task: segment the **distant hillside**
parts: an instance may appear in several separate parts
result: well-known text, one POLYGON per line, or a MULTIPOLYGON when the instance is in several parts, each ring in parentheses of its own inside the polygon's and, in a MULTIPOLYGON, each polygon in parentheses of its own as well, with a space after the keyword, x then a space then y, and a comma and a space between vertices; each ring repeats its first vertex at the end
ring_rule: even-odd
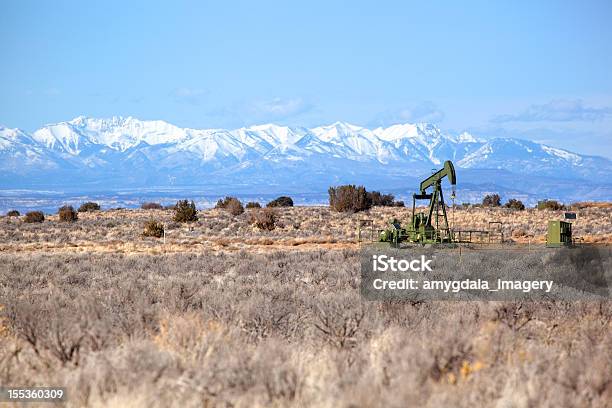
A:
POLYGON ((430 124, 400 124, 385 128, 369 129, 340 122, 310 129, 269 124, 233 130, 181 128, 162 121, 142 121, 131 117, 103 119, 79 117, 71 121, 48 125, 30 134, 17 129, 0 128, 0 189, 38 189, 57 188, 79 192, 132 188, 192 188, 223 192, 247 192, 265 194, 279 192, 324 193, 329 185, 347 183, 363 184, 371 188, 411 193, 419 180, 448 159, 453 160, 458 170, 459 200, 478 201, 484 193, 493 191, 509 196, 521 196, 530 201, 546 197, 568 201, 612 199, 612 162, 604 157, 586 156, 530 141, 510 138, 482 139, 467 133, 451 135, 430 124))

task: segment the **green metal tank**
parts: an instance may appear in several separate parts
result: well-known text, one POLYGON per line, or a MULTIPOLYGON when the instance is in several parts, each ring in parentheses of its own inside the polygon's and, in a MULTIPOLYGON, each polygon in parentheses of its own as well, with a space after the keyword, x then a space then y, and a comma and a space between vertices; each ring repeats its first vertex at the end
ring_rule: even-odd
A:
POLYGON ((548 221, 548 228, 546 238, 546 247, 556 247, 567 246, 572 245, 572 224, 564 221, 554 220, 548 221))

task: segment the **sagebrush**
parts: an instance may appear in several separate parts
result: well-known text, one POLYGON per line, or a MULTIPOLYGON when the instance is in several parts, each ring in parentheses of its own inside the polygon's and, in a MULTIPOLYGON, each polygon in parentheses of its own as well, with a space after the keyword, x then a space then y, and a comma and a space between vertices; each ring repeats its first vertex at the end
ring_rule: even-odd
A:
POLYGON ((101 208, 99 204, 95 202, 86 202, 80 205, 78 209, 78 212, 82 212, 99 211, 101 208))
POLYGON ((357 212, 367 210, 371 208, 372 204, 371 200, 364 186, 346 185, 342 185, 344 186, 332 187, 328 189, 330 207, 336 211, 341 212, 357 212))
POLYGON ((271 231, 275 229, 278 218, 278 214, 274 209, 270 208, 265 208, 261 209, 257 209, 253 211, 249 214, 250 218, 250 223, 259 229, 264 230, 271 231))
POLYGON ((285 196, 281 196, 269 202, 266 206, 269 207, 293 207, 294 203, 291 197, 285 196))
POLYGON ((162 223, 155 220, 149 220, 149 221, 145 223, 145 224, 143 232, 143 236, 150 237, 154 237, 159 238, 163 237, 164 233, 164 226, 162 223))
POLYGON ((0 382, 4 384, 50 384, 67 387, 67 407, 131 406, 138 407, 252 406, 374 406, 465 407, 482 406, 569 406, 608 407, 612 394, 611 330, 612 306, 611 302, 380 302, 364 301, 359 294, 359 253, 355 251, 326 251, 251 253, 241 251, 230 253, 192 253, 163 255, 71 254, 0 255, 0 297, 3 307, 0 313, 0 382))
POLYGON ((59 220, 62 222, 73 222, 78 220, 78 215, 77 211, 75 211, 73 207, 68 205, 67 205, 60 207, 58 211, 59 220))
POLYGON ((173 221, 183 223, 188 222, 194 222, 198 220, 196 207, 193 201, 189 202, 188 200, 179 200, 174 207, 174 214, 173 221))
POLYGON ((219 199, 215 207, 215 208, 222 209, 227 211, 234 216, 242 214, 244 212, 244 208, 241 202, 235 197, 228 196, 223 199, 219 199))
POLYGON ((29 211, 31 212, 27 212, 24 218, 24 222, 29 223, 40 223, 44 222, 45 218, 44 213, 40 211, 29 211))
POLYGON ((485 196, 482 201, 482 205, 485 207, 497 207, 501 206, 501 197, 497 194, 491 194, 485 196))
POLYGON ((160 203, 152 202, 146 202, 141 205, 142 210, 143 209, 150 210, 160 210, 164 208, 160 203))
POLYGON ((555 200, 542 200, 537 203, 537 209, 540 210, 564 210, 565 206, 561 203, 555 200))
POLYGON ((525 209, 525 206, 522 201, 515 199, 510 199, 505 205, 506 208, 508 208, 521 211, 525 209))

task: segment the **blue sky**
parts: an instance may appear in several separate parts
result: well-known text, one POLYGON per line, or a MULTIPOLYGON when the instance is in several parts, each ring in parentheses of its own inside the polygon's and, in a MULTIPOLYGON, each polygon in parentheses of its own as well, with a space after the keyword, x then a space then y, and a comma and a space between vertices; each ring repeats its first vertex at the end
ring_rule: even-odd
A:
POLYGON ((87 2, 6 0, 0 3, 0 124, 32 131, 44 124, 71 119, 77 115, 95 116, 130 115, 143 119, 162 119, 181 126, 233 128, 263 122, 307 126, 325 124, 339 120, 370 126, 403 122, 430 121, 449 131, 469 130, 482 137, 508 136, 529 138, 580 152, 612 157, 612 18, 611 1, 375 1, 289 1, 87 2))

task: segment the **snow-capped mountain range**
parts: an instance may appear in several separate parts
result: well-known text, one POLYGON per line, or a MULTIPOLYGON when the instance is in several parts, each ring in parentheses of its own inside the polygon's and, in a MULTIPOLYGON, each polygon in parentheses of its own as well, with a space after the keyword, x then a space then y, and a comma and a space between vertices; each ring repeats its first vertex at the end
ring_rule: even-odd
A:
POLYGON ((0 128, 0 188, 67 188, 78 189, 149 188, 170 186, 224 188, 229 191, 256 189, 286 191, 325 191, 328 185, 343 183, 357 183, 382 190, 408 187, 450 158, 458 168, 460 188, 463 174, 467 188, 494 183, 503 189, 532 194, 534 181, 547 192, 553 192, 556 185, 588 185, 599 191, 590 198, 611 199, 609 179, 612 168, 612 162, 604 157, 587 156, 526 140, 506 138, 482 139, 467 133, 451 135, 430 124, 399 124, 384 128, 369 129, 341 122, 315 128, 289 127, 268 124, 233 130, 181 128, 163 121, 143 121, 131 117, 103 119, 78 117, 73 120, 45 126, 29 134, 18 129, 0 128))

